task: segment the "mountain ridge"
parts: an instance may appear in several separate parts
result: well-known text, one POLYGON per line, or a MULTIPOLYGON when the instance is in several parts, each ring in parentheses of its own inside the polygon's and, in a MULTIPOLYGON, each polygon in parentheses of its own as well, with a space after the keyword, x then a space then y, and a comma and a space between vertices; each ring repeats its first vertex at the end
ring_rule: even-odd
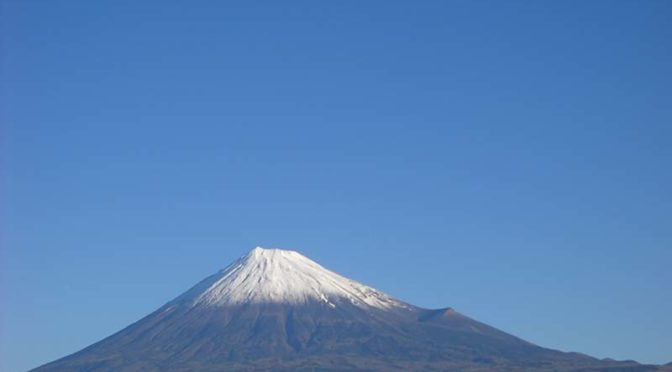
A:
POLYGON ((615 371, 619 370, 642 371, 658 368, 630 362, 605 361, 576 353, 566 353, 540 347, 464 315, 451 308, 426 309, 406 303, 373 288, 334 273, 297 252, 257 247, 217 273, 208 277, 149 315, 107 338, 71 355, 35 369, 40 372, 61 371, 218 371, 241 370, 360 370, 529 371, 615 371))

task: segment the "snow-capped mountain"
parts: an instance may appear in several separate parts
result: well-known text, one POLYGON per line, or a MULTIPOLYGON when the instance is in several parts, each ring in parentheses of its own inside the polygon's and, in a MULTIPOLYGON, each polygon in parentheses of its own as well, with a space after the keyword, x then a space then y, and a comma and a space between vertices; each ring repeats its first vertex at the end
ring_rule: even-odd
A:
POLYGON ((537 346, 467 317, 450 308, 430 310, 407 304, 375 289, 338 275, 296 252, 258 247, 221 271, 209 277, 146 317, 115 334, 74 354, 40 367, 34 371, 216 371, 251 370, 397 370, 492 371, 646 370, 653 367, 630 362, 603 361, 576 353, 565 353, 537 346))

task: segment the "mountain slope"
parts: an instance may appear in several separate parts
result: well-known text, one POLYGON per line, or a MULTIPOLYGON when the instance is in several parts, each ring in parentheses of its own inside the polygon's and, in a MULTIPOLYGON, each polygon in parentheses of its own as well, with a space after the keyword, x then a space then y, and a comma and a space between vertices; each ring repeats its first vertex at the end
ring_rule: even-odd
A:
POLYGON ((148 316, 117 333, 72 355, 40 367, 34 371, 219 371, 244 370, 453 370, 457 371, 526 370, 643 370, 654 368, 630 363, 601 361, 581 354, 560 352, 542 348, 469 318, 451 309, 427 310, 397 300, 386 294, 332 272, 296 252, 256 248, 223 270, 205 279, 186 292, 148 316))

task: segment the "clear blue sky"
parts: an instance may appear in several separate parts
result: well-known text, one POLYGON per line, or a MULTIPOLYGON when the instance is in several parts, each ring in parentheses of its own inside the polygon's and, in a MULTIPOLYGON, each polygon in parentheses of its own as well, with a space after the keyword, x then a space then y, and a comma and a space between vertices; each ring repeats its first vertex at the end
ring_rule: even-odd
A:
POLYGON ((449 307, 541 345, 604 357, 662 363, 672 361, 672 27, 672 1, 502 1, 163 2, 2 0, 2 144, 1 359, 7 372, 22 371, 83 348, 140 318, 257 245, 295 249, 336 271, 424 307, 449 307))

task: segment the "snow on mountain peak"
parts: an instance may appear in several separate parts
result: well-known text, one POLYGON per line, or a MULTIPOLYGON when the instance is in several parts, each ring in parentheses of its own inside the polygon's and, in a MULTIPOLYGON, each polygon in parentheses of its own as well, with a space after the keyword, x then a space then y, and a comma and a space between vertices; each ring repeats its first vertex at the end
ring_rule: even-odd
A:
POLYGON ((390 308, 395 307, 406 308, 408 305, 372 288, 341 276, 321 266, 315 262, 295 251, 279 249, 268 249, 257 246, 247 254, 219 272, 207 278, 175 300, 179 302, 188 302, 195 306, 222 306, 249 303, 276 303, 299 304, 315 301, 322 302, 334 309, 340 303, 349 303, 362 307, 390 308))

